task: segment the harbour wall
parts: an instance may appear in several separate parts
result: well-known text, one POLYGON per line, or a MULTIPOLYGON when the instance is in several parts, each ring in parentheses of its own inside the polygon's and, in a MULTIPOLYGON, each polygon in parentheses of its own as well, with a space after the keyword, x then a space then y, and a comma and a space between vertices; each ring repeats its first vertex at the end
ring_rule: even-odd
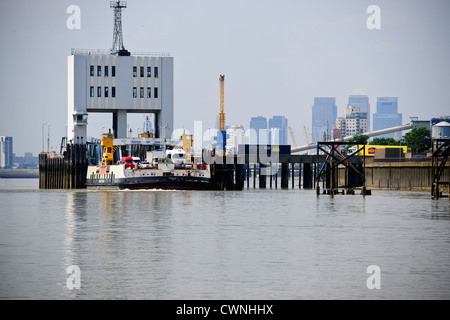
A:
MULTIPOLYGON (((420 162, 407 162, 403 163, 389 162, 381 162, 369 164, 366 164, 365 169, 366 187, 374 189, 407 190, 430 190, 433 176, 432 175, 432 166, 430 161, 424 161, 420 162)), ((448 182, 450 181, 450 173, 449 166, 446 166, 441 177, 441 181, 448 182)))
POLYGON ((31 178, 38 178, 39 176, 39 169, 0 169, 0 178, 7 179, 18 178, 22 178, 26 179, 31 178))
POLYGON ((39 154, 39 189, 81 189, 85 188, 87 170, 86 145, 68 145, 62 156, 46 153, 39 154))

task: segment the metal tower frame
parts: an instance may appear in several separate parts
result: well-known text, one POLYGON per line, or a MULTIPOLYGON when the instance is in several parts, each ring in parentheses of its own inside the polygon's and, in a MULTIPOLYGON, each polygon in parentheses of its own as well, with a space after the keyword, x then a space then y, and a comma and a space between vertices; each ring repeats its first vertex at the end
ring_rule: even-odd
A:
POLYGON ((114 21, 113 42, 111 52, 113 54, 125 55, 126 51, 123 44, 123 37, 122 28, 121 13, 123 9, 127 7, 127 1, 110 1, 110 8, 114 9, 114 21))

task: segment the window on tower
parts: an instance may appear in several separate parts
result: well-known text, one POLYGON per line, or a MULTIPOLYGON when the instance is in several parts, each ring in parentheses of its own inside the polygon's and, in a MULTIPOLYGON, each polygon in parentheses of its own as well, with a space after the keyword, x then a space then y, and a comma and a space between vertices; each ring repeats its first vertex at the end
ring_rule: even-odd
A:
POLYGON ((101 66, 98 66, 97 69, 97 76, 99 76, 100 78, 101 74, 101 66))
POLYGON ((133 98, 137 98, 137 88, 135 87, 133 87, 133 98))
POLYGON ((90 67, 90 76, 94 76, 94 67, 92 64, 90 67))
POLYGON ((133 77, 137 77, 137 67, 135 66, 133 66, 133 77))

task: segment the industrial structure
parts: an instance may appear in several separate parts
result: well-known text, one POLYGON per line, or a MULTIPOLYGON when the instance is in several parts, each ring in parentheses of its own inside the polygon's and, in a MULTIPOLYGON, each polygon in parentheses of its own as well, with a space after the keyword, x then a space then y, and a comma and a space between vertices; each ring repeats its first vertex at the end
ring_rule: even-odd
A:
POLYGON ((173 57, 168 53, 142 53, 132 54, 126 50, 123 43, 121 15, 122 9, 126 8, 126 1, 111 1, 110 6, 114 11, 114 28, 112 49, 108 50, 91 50, 73 49, 68 59, 68 123, 67 142, 74 144, 85 144, 87 137, 88 114, 93 112, 112 113, 112 132, 115 138, 122 138, 127 136, 127 113, 153 113, 155 117, 155 134, 159 137, 159 131, 163 124, 168 124, 168 130, 166 134, 170 135, 173 128, 173 57))

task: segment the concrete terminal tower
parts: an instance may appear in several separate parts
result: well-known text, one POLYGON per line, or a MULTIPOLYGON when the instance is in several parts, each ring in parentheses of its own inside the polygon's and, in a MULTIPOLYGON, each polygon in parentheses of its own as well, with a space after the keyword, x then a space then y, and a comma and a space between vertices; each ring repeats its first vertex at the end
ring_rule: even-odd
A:
POLYGON ((110 6, 114 11, 114 22, 113 47, 109 50, 87 50, 73 49, 68 59, 68 123, 67 142, 75 144, 82 144, 86 142, 88 114, 92 112, 112 113, 112 126, 114 137, 119 138, 127 137, 127 113, 155 113, 155 135, 160 138, 160 129, 163 125, 167 125, 165 133, 166 137, 170 137, 173 129, 174 104, 173 91, 173 57, 168 53, 139 53, 133 54, 126 50, 123 44, 121 16, 121 10, 126 8, 126 1, 111 1, 110 6))

